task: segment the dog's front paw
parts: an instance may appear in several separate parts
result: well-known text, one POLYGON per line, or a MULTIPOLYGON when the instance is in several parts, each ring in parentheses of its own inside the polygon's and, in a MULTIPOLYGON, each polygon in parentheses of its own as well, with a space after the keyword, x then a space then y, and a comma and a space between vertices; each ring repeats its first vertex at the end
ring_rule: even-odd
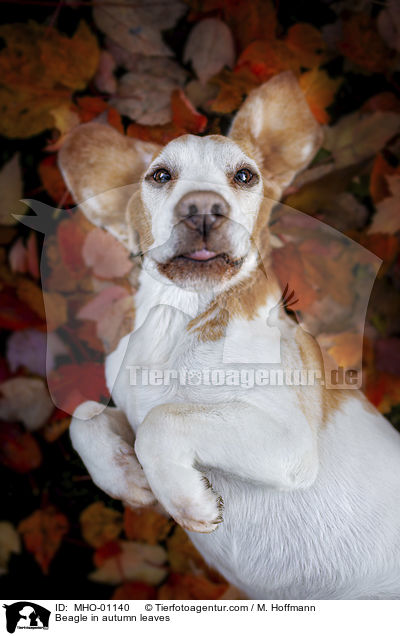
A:
POLYGON ((169 512, 176 522, 186 530, 194 532, 205 533, 213 532, 223 520, 223 502, 222 497, 218 495, 208 486, 201 495, 195 498, 181 494, 180 498, 174 497, 169 501, 169 512))
POLYGON ((142 468, 137 459, 134 449, 134 435, 124 414, 120 410, 89 401, 79 406, 76 410, 70 426, 70 433, 73 446, 82 459, 95 484, 113 498, 120 499, 130 507, 146 506, 155 503, 155 499, 142 468))
POLYGON ((135 508, 154 504, 156 500, 143 470, 138 462, 133 448, 122 445, 115 454, 115 465, 120 473, 119 483, 117 487, 117 497, 130 507, 135 508))
POLYGON ((146 444, 141 444, 141 439, 137 438, 135 447, 138 458, 143 467, 151 489, 157 499, 174 520, 185 529, 189 531, 204 533, 209 533, 215 530, 222 521, 223 502, 221 497, 212 489, 207 479, 197 470, 191 466, 186 466, 170 461, 164 457, 155 459, 154 455, 146 444))

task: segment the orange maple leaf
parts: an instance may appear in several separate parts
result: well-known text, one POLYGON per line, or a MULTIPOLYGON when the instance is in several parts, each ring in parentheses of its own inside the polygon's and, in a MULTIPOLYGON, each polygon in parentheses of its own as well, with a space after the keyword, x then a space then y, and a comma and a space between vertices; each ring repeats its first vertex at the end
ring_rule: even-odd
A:
POLYGON ((299 79, 299 83, 304 93, 309 106, 317 121, 322 124, 327 124, 330 119, 329 115, 326 110, 332 103, 335 94, 342 80, 330 78, 326 71, 315 68, 302 74, 299 79))
POLYGON ((35 559, 41 568, 44 574, 48 573, 50 564, 61 544, 63 538, 68 531, 69 525, 67 518, 53 506, 49 506, 43 509, 37 510, 27 518, 20 522, 18 529, 23 538, 26 549, 34 555, 35 559))
POLYGON ((375 158, 370 178, 370 193, 375 203, 377 203, 387 197, 391 196, 391 194, 386 177, 387 175, 400 174, 400 166, 395 167, 387 162, 382 153, 379 153, 375 158))

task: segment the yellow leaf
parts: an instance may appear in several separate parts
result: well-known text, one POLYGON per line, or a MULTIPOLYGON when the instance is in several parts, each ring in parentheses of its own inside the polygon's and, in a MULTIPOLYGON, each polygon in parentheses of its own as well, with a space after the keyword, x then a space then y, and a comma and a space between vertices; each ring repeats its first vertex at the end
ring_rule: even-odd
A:
POLYGON ((359 368, 361 364, 362 350, 362 341, 363 339, 362 334, 349 332, 345 332, 340 334, 335 334, 332 338, 333 342, 332 346, 328 349, 329 354, 333 357, 339 367, 348 368, 359 368))
POLYGON ((48 333, 54 330, 66 323, 68 315, 67 301, 65 297, 58 293, 43 292, 43 297, 45 305, 47 326, 48 333))
POLYGON ((122 513, 106 507, 104 503, 99 501, 90 505, 81 513, 80 518, 81 529, 82 535, 87 543, 93 547, 98 548, 110 541, 117 539, 122 529, 123 523, 122 513))
POLYGON ((208 568, 203 559, 181 527, 177 526, 176 527, 173 533, 167 540, 167 544, 168 558, 172 572, 183 573, 198 571, 206 572, 208 568))

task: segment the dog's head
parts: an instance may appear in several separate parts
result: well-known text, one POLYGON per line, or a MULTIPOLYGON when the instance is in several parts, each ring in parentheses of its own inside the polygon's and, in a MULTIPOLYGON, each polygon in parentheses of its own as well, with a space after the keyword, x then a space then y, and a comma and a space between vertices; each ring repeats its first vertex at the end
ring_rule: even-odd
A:
POLYGON ((158 277, 186 288, 199 291, 203 289, 220 291, 249 274, 256 265, 260 247, 260 232, 267 225, 270 210, 297 172, 305 167, 314 155, 320 143, 321 133, 293 74, 285 73, 274 78, 251 93, 235 117, 229 136, 212 135, 204 137, 185 135, 170 142, 164 147, 124 137, 111 128, 98 124, 89 124, 76 128, 66 141, 60 153, 60 165, 69 188, 90 220, 112 232, 134 252, 140 250, 144 255, 144 266, 158 277))

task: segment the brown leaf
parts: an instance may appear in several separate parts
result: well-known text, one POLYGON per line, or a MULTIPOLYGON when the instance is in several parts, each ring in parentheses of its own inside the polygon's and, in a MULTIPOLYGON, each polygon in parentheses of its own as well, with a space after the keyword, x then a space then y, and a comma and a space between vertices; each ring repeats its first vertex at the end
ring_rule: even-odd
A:
POLYGON ((60 512, 53 506, 49 506, 43 509, 37 510, 27 518, 20 522, 18 529, 19 533, 22 535, 25 548, 34 555, 35 559, 41 568, 44 574, 48 574, 50 564, 61 544, 64 535, 68 532, 69 524, 65 515, 60 512))
POLYGON ((316 292, 304 276, 304 264, 301 255, 296 245, 289 243, 284 246, 274 250, 273 255, 273 266, 283 290, 287 284, 290 290, 294 291, 297 299, 296 309, 301 311, 307 309, 316 300, 317 296, 316 292))
POLYGON ((145 583, 141 582, 126 582, 116 588, 111 598, 113 600, 151 600, 157 598, 157 593, 156 588, 145 583))
POLYGON ((252 89, 259 85, 260 82, 249 69, 245 68, 233 72, 225 69, 213 78, 210 83, 219 87, 219 92, 216 98, 211 102, 210 107, 214 112, 223 113, 230 113, 239 108, 244 99, 252 89))
POLYGON ((73 199, 68 193, 67 188, 60 171, 56 163, 56 155, 46 157, 39 165, 38 170, 43 186, 52 199, 58 204, 62 199, 64 206, 73 205, 73 199))
POLYGON ((56 416, 51 418, 49 422, 43 427, 42 433, 44 438, 48 443, 52 443, 61 437, 64 432, 68 430, 70 425, 71 419, 70 417, 58 417, 61 411, 57 411, 56 416))
POLYGON ((297 58, 300 66, 306 68, 311 68, 319 66, 323 64, 327 61, 328 57, 325 43, 320 31, 315 27, 308 23, 303 23, 299 22, 290 27, 284 41, 286 46, 297 58))
POLYGON ((174 532, 167 540, 167 548, 170 567, 173 572, 182 573, 192 572, 200 570, 204 572, 208 570, 208 567, 201 556, 192 543, 186 534, 180 526, 176 526, 174 532))
POLYGON ((134 541, 143 541, 152 545, 156 545, 167 537, 173 525, 172 521, 159 513, 153 508, 144 508, 132 509, 125 506, 124 517, 124 530, 127 538, 134 541))
POLYGON ((386 71, 391 57, 390 51, 387 47, 377 31, 375 21, 365 13, 359 13, 351 15, 348 19, 344 20, 342 26, 343 32, 343 36, 338 48, 343 54, 353 62, 371 73, 382 73, 386 71))
POLYGON ((164 600, 195 600, 202 599, 207 600, 216 599, 220 599, 228 589, 228 583, 218 583, 212 582, 202 576, 190 574, 184 574, 172 573, 165 584, 159 589, 158 598, 164 600))
POLYGON ((0 53, 0 76, 2 82, 0 86, 0 133, 8 137, 28 138, 56 125, 56 118, 51 112, 62 107, 69 106, 72 92, 84 89, 96 70, 99 57, 99 53, 96 39, 85 23, 81 22, 75 34, 70 38, 58 32, 55 28, 30 21, 26 24, 9 24, 0 26, 0 37, 6 43, 0 53))

